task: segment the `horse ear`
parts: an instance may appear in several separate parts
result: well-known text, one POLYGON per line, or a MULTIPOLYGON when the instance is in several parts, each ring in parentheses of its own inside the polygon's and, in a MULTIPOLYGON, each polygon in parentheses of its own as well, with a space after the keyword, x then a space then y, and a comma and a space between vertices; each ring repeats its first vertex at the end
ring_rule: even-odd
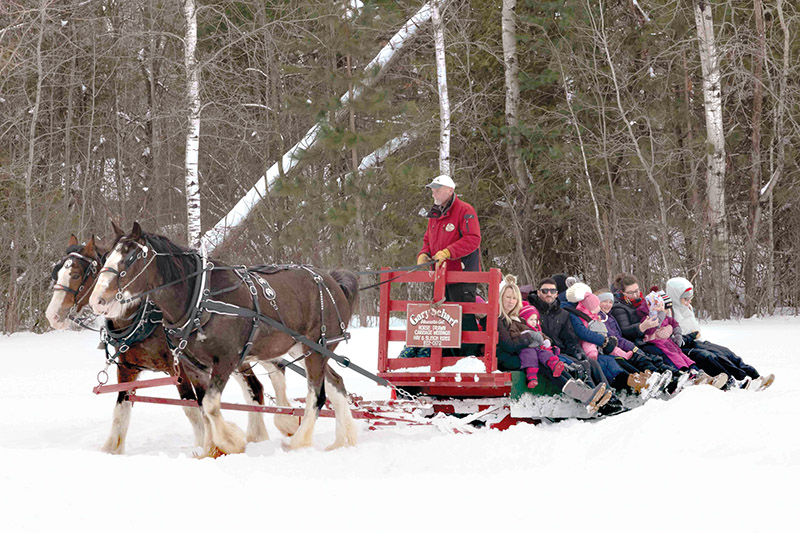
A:
POLYGON ((73 246, 79 244, 79 242, 77 238, 74 234, 71 234, 68 244, 68 246, 73 246))
POLYGON ((96 255, 100 257, 104 256, 109 250, 103 243, 102 241, 93 234, 90 242, 93 246, 96 255))
POLYGON ((90 257, 95 255, 95 237, 93 233, 92 235, 84 249, 84 253, 85 255, 90 257))
POLYGON ((123 230, 117 226, 117 225, 113 219, 111 221, 112 228, 116 236, 117 237, 121 237, 125 234, 123 230))
POLYGON ((141 227, 138 222, 134 222, 130 235, 131 239, 136 240, 138 240, 142 235, 142 231, 141 227))

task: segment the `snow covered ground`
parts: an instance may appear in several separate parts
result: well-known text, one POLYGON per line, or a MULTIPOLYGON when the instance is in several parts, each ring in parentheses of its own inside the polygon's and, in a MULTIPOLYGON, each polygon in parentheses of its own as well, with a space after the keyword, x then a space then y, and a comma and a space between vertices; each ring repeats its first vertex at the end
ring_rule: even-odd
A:
MULTIPOLYGON (((654 400, 631 412, 596 422, 573 421, 544 426, 521 425, 506 431, 483 430, 471 435, 451 435, 428 427, 362 431, 358 447, 324 452, 335 436, 332 420, 318 421, 314 448, 287 453, 269 415, 270 441, 248 445, 245 455, 194 460, 191 428, 179 407, 137 404, 133 410, 125 456, 111 456, 98 451, 108 433, 115 395, 92 395, 96 373, 104 367, 94 332, 57 332, 0 337, 0 522, 3 532, 83 530, 162 531, 263 529, 288 528, 302 533, 321 526, 329 531, 496 531, 500 528, 609 531, 616 530, 674 531, 796 531, 796 485, 800 478, 800 376, 799 317, 770 318, 710 323, 704 327, 704 338, 730 347, 761 371, 776 373, 775 385, 761 394, 745 391, 720 392, 708 386, 690 388, 671 401, 654 400)), ((355 329, 352 342, 337 350, 365 368, 376 369, 377 328, 355 329)), ((387 398, 389 393, 353 372, 342 370, 349 390, 368 398, 387 398)), ((290 375, 290 397, 304 396, 305 382, 290 375)), ((225 392, 225 401, 241 402, 240 390, 234 383, 225 392)), ((225 416, 245 427, 245 414, 226 411, 225 416)))

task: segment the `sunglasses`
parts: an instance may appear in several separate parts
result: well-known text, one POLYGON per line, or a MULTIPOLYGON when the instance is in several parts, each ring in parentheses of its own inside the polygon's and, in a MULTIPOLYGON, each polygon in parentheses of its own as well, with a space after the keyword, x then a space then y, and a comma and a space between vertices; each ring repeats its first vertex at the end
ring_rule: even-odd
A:
POLYGON ((539 289, 539 291, 544 294, 557 294, 558 292, 558 290, 554 288, 543 288, 539 289))

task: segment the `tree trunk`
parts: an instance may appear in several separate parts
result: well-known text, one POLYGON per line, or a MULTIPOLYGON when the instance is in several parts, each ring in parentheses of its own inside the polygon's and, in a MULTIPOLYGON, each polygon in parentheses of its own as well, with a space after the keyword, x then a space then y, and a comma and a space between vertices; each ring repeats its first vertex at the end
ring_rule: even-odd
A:
POLYGON ((762 179, 761 136, 761 127, 763 103, 763 67, 766 53, 765 32, 762 5, 762 0, 754 0, 754 14, 756 30, 756 50, 753 56, 753 98, 751 142, 751 179, 749 199, 750 203, 749 210, 748 237, 744 254, 744 268, 745 294, 744 317, 751 317, 757 310, 757 305, 760 292, 757 286, 756 277, 756 262, 757 250, 756 241, 759 232, 761 211, 760 204, 760 188, 762 179))
POLYGON ((200 244, 201 230, 201 209, 199 187, 199 145, 200 123, 200 70, 195 57, 195 51, 197 43, 197 21, 195 0, 184 0, 184 13, 186 22, 185 51, 184 59, 187 79, 188 129, 186 139, 185 182, 185 188, 187 212, 187 242, 190 247, 198 248, 200 244))
POLYGON ((726 213, 724 180, 726 169, 725 141, 722 117, 721 76, 719 64, 719 54, 716 47, 712 12, 710 4, 704 0, 695 0, 695 17, 702 70, 704 101, 708 147, 707 151, 706 190, 708 199, 709 219, 711 238, 711 269, 714 274, 712 281, 714 300, 712 308, 712 318, 718 319, 730 317, 729 305, 730 275, 728 232, 725 219, 726 213))
POLYGON ((440 0, 433 0, 431 4, 432 14, 432 21, 434 32, 436 64, 437 68, 437 80, 440 108, 440 135, 439 158, 439 168, 440 174, 451 176, 450 153, 450 107, 447 82, 447 74, 445 50, 444 28, 440 12, 440 0))
POLYGON ((507 131, 506 140, 506 148, 509 166, 521 193, 525 192, 530 182, 520 153, 519 114, 519 101, 520 97, 519 80, 519 69, 516 44, 516 17, 515 12, 516 0, 503 0, 501 21, 505 76, 506 97, 505 104, 505 118, 507 131))
MULTIPOLYGON (((240 225, 254 208, 266 194, 268 189, 281 172, 288 172, 298 165, 300 154, 314 146, 320 138, 321 123, 319 121, 307 132, 305 136, 284 154, 279 161, 273 164, 268 170, 234 207, 203 236, 210 252, 226 238, 230 231, 240 225)), ((361 86, 369 87, 377 83, 396 61, 402 51, 418 34, 419 30, 431 17, 431 4, 427 3, 421 7, 387 43, 364 69, 367 77, 359 87, 354 88, 352 96, 347 92, 339 99, 343 106, 351 99, 356 101, 362 93, 361 86)), ((440 6, 444 5, 447 1, 441 1, 440 6)))
MULTIPOLYGON (((28 155, 25 176, 25 209, 30 241, 38 250, 38 244, 33 217, 32 196, 34 163, 36 142, 36 131, 41 100, 42 84, 44 76, 42 53, 42 44, 46 20, 46 1, 42 0, 39 9, 39 31, 36 52, 37 75, 36 90, 34 104, 31 114, 29 130, 28 155)), ((22 244, 17 240, 17 246, 22 244)))

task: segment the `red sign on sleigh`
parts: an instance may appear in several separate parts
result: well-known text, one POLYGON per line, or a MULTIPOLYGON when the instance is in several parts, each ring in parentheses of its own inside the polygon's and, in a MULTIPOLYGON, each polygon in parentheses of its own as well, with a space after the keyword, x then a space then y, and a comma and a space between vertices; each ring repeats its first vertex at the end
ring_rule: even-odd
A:
POLYGON ((457 304, 445 304, 434 307, 430 304, 420 303, 409 303, 407 307, 406 346, 417 347, 458 348, 461 344, 462 318, 462 307, 457 304))

